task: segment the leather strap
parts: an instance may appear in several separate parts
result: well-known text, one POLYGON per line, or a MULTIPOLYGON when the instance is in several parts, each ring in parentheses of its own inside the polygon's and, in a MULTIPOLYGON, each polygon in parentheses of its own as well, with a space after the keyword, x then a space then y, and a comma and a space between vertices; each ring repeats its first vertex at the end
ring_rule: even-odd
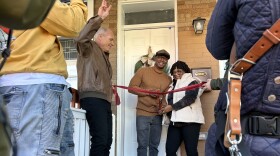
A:
POLYGON ((229 98, 230 102, 228 115, 229 119, 229 125, 231 130, 231 134, 235 135, 239 135, 241 132, 240 116, 240 112, 241 92, 241 81, 239 80, 231 80, 229 83, 229 92, 230 96, 229 98))
MULTIPOLYGON (((225 129, 225 136, 230 133, 229 137, 232 140, 237 138, 235 137, 242 135, 241 132, 240 110, 241 106, 241 91, 242 85, 241 83, 243 74, 253 66, 274 44, 278 44, 280 40, 280 19, 278 19, 272 26, 271 28, 266 30, 263 34, 263 35, 250 49, 244 56, 243 58, 236 61, 232 66, 232 67, 229 72, 229 84, 228 92, 229 97, 228 110, 227 121, 225 129)), ((224 144, 227 148, 230 146, 228 137, 225 137, 224 144)))
POLYGON ((232 71, 240 74, 244 73, 249 69, 253 66, 252 65, 256 63, 256 61, 260 59, 274 44, 278 44, 280 40, 280 19, 278 19, 275 24, 273 24, 271 28, 266 30, 263 34, 263 35, 250 49, 244 56, 242 59, 236 61, 238 62, 233 66, 232 71))
POLYGON ((227 122, 226 123, 224 137, 224 146, 228 148, 231 145, 228 138, 227 139, 227 134, 230 130, 230 136, 231 140, 235 140, 237 135, 238 137, 241 133, 240 111, 241 103, 241 81, 239 80, 234 80, 234 79, 229 82, 229 89, 228 87, 229 93, 229 99, 230 103, 228 106, 227 122))

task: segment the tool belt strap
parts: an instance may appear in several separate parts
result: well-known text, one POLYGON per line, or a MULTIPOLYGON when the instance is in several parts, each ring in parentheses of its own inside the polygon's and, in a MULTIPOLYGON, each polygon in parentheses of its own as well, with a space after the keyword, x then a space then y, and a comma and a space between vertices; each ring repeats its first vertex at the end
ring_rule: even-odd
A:
POLYGON ((240 74, 244 73, 248 70, 271 48, 274 44, 278 44, 280 40, 280 19, 278 19, 276 23, 273 24, 271 28, 266 30, 263 34, 263 35, 250 49, 244 56, 242 59, 237 60, 233 67, 232 68, 231 72, 239 73, 240 74))
POLYGON ((244 57, 236 61, 232 66, 229 72, 229 89, 228 93, 229 98, 228 105, 228 109, 227 122, 225 130, 225 135, 229 132, 231 132, 230 137, 235 136, 233 137, 241 135, 240 111, 241 105, 241 90, 242 86, 241 83, 243 74, 247 71, 275 44, 278 44, 280 40, 280 19, 278 19, 272 26, 271 28, 266 30, 263 34, 263 35, 249 50, 244 56, 244 57))

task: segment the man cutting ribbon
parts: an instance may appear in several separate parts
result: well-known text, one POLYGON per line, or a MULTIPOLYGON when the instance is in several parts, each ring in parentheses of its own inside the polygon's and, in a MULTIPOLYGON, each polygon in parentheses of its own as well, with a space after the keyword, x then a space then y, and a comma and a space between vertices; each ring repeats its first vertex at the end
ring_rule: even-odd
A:
POLYGON ((160 104, 159 97, 162 97, 162 106, 168 105, 165 99, 165 95, 160 95, 156 92, 166 92, 171 84, 171 78, 163 71, 164 67, 167 63, 170 57, 169 53, 165 50, 161 50, 156 53, 155 58, 155 65, 152 67, 148 67, 139 69, 133 77, 130 82, 129 87, 133 89, 128 91, 138 96, 136 121, 137 137, 138 146, 137 150, 138 156, 146 156, 149 146, 149 156, 156 156, 158 153, 158 146, 160 142, 161 133, 162 127, 161 122, 162 124, 162 116, 160 112, 159 114, 159 109, 161 109, 160 104), (135 89, 143 89, 147 91, 155 91, 155 93, 143 92, 138 91, 135 89))

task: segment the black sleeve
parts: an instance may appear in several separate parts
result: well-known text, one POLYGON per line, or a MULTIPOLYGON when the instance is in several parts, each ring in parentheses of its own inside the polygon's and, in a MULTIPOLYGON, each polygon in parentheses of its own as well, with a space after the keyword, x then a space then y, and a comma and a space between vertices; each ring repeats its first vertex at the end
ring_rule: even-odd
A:
MULTIPOLYGON (((192 90, 188 90, 185 92, 185 96, 180 100, 174 104, 172 106, 173 110, 175 110, 176 111, 181 109, 187 106, 189 106, 193 103, 194 103, 196 99, 198 94, 199 88, 197 88, 192 90)), ((198 82, 196 81, 192 81, 189 85, 189 86, 191 85, 198 84, 198 82)))

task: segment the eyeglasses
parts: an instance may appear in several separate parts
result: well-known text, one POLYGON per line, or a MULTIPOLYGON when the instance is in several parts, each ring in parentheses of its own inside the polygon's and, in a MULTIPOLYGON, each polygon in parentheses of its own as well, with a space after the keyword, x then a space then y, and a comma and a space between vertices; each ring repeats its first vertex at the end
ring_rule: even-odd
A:
POLYGON ((181 69, 177 69, 177 68, 173 70, 172 75, 181 74, 186 73, 181 69))
POLYGON ((164 56, 157 56, 156 59, 160 59, 164 61, 168 61, 168 59, 164 56))

